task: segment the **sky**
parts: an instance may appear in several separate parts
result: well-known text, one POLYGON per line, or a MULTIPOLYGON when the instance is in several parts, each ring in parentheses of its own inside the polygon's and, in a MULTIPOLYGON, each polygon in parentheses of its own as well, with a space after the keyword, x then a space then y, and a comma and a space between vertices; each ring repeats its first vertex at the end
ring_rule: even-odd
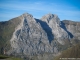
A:
POLYGON ((80 21, 80 0, 0 0, 0 21, 7 21, 11 19, 19 16, 25 13, 29 13, 29 14, 33 15, 34 18, 38 18, 38 19, 45 15, 49 13, 59 15, 57 16, 61 19, 59 20, 65 20, 63 19, 75 21, 80 21))

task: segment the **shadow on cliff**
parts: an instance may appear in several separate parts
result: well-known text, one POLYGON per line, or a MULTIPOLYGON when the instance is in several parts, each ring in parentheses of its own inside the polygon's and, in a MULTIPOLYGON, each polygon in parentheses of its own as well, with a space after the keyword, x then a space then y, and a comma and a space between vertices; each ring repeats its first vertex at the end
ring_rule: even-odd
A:
POLYGON ((52 35, 52 30, 47 24, 47 23, 38 19, 35 19, 37 23, 41 23, 40 24, 43 29, 47 34, 49 42, 50 44, 51 42, 54 38, 53 33, 52 35))
POLYGON ((61 23, 60 27, 64 29, 68 34, 70 37, 71 38, 73 38, 73 34, 69 32, 65 26, 65 25, 62 20, 61 23))

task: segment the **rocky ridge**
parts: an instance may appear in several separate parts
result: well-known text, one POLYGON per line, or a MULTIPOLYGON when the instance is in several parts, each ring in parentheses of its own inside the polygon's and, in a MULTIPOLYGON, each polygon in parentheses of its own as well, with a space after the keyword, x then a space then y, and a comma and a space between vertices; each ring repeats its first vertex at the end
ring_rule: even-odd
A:
MULTIPOLYGON (((40 19, 38 19, 34 18, 31 14, 26 13, 22 15, 15 19, 19 19, 16 21, 19 21, 17 27, 16 25, 15 31, 14 31, 12 36, 9 42, 10 42, 11 47, 10 50, 7 50, 6 54, 11 55, 21 55, 19 54, 28 55, 35 55, 47 53, 56 54, 60 52, 60 49, 64 48, 61 46, 69 45, 69 44, 73 45, 73 40, 71 39, 77 39, 77 41, 80 41, 80 31, 79 26, 80 28, 80 22, 75 22, 64 20, 65 21, 60 21, 59 17, 57 15, 53 14, 48 14, 44 16, 40 19)), ((15 20, 14 18, 13 21, 15 20)))

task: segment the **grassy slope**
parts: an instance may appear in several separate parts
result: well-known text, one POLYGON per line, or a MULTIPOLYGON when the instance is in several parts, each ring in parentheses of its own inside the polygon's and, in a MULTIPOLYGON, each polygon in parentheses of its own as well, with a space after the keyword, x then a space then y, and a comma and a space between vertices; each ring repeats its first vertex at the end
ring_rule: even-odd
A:
POLYGON ((20 58, 14 57, 2 55, 0 55, 0 60, 23 60, 20 58))
POLYGON ((60 60, 60 58, 80 58, 80 43, 76 45, 64 51, 63 51, 61 55, 56 57, 54 60, 60 60))
POLYGON ((0 22, 0 55, 1 53, 1 49, 2 47, 6 49, 7 51, 10 47, 9 41, 10 42, 9 40, 11 39, 12 35, 15 30, 15 27, 20 23, 20 19, 18 17, 16 18, 15 18, 5 22, 0 22))

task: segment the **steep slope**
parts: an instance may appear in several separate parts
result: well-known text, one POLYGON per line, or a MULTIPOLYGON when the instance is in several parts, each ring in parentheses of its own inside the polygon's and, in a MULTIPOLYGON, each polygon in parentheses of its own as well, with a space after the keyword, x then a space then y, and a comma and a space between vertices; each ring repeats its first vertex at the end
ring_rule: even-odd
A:
POLYGON ((64 20, 60 22, 64 25, 63 26, 67 27, 64 29, 67 29, 69 31, 69 35, 73 38, 70 40, 71 44, 75 44, 80 42, 80 22, 76 22, 68 20, 64 20))
POLYGON ((21 21, 20 25, 17 26, 14 33, 13 34, 13 35, 10 41, 12 49, 7 53, 10 54, 8 53, 13 54, 19 54, 32 55, 40 53, 51 52, 53 52, 53 48, 50 46, 49 41, 47 37, 47 34, 46 33, 42 28, 39 23, 36 23, 36 21, 33 17, 33 16, 27 13, 25 14, 24 14, 21 16, 21 18, 22 16, 21 21))
POLYGON ((60 20, 57 15, 53 14, 48 14, 44 16, 40 19, 45 22, 46 22, 51 29, 52 31, 53 36, 54 34, 54 39, 56 39, 60 44, 64 45, 65 44, 65 40, 68 39, 70 39, 70 37, 68 33, 67 34, 66 30, 65 30, 60 26, 62 25, 60 21, 60 20))
POLYGON ((0 50, 0 54, 4 52, 2 51, 1 50, 6 50, 6 51, 10 49, 10 42, 9 42, 15 29, 17 25, 21 22, 19 17, 15 18, 14 18, 8 21, 2 22, 0 22, 0 50))
POLYGON ((67 20, 63 20, 62 22, 66 27, 67 30, 72 33, 73 36, 71 37, 75 36, 73 37, 76 38, 80 40, 80 22, 76 22, 67 20))
POLYGON ((46 56, 51 56, 55 55, 60 52, 66 49, 71 46, 75 45, 75 44, 80 42, 80 22, 64 21, 60 21, 59 17, 57 15, 53 14, 48 14, 44 16, 40 19, 36 19, 30 14, 26 13, 16 18, 10 20, 6 22, 0 22, 0 45, 1 43, 0 47, 0 51, 1 53, 5 51, 6 54, 11 55, 16 55, 14 56, 23 55, 21 56, 26 55, 31 55, 29 56, 41 54, 41 55, 50 54, 46 56))
POLYGON ((58 53, 59 49, 60 50, 58 45, 66 45, 64 44, 68 43, 67 45, 71 43, 70 40, 70 39, 74 37, 71 37, 72 34, 66 29, 64 28, 66 28, 65 25, 64 26, 62 22, 60 22, 60 20, 57 15, 49 14, 48 14, 44 16, 43 16, 41 20, 37 19, 34 19, 33 16, 27 13, 26 13, 24 14, 21 16, 20 15, 21 21, 21 23, 16 27, 15 32, 14 32, 12 37, 10 41, 11 45, 11 50, 7 52, 9 53, 6 54, 14 54, 12 55, 17 54, 19 54, 32 55, 45 53, 48 52, 46 53, 51 53, 55 52, 53 53, 58 53))

